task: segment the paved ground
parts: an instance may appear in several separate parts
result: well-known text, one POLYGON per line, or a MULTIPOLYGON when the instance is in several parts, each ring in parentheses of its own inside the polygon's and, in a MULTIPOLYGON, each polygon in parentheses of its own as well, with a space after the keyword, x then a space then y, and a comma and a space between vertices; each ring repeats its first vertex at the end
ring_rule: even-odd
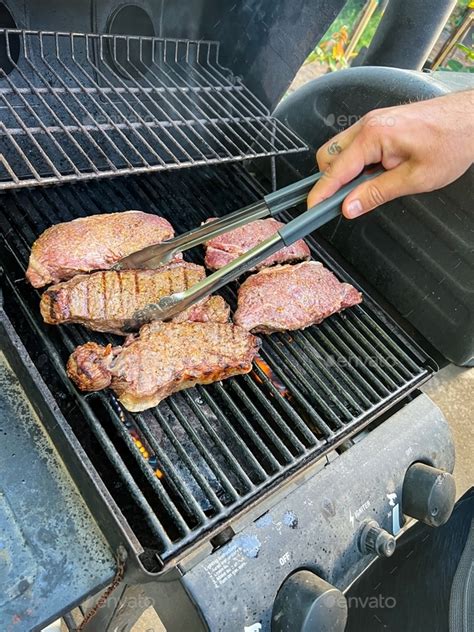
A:
POLYGON ((456 481, 458 498, 474 484, 474 368, 466 369, 453 366, 448 366, 433 377, 423 388, 424 392, 440 407, 449 423, 453 432, 456 451, 456 463, 454 473, 456 481))
MULTIPOLYGON (((448 366, 431 379, 423 389, 442 410, 452 429, 456 450, 456 463, 454 473, 456 480, 458 498, 474 484, 474 388, 474 369, 465 369, 453 366, 448 366)), ((148 608, 134 627, 132 632, 163 632, 164 628, 153 609, 148 608)))

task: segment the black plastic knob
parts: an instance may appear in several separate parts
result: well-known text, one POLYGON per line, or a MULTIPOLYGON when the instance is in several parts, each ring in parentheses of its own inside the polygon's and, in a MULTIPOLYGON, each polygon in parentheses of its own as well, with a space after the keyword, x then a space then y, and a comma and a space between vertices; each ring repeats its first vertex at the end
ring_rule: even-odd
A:
POLYGON ((342 592, 309 570, 299 570, 287 578, 283 583, 276 597, 272 613, 272 632, 333 632, 344 632, 347 620, 347 602, 342 592))
POLYGON ((456 493, 454 477, 449 473, 422 463, 414 463, 407 471, 405 475, 402 492, 402 510, 404 514, 420 521, 430 526, 437 527, 443 525, 449 518, 454 508, 456 493))
POLYGON ((375 554, 381 557, 389 557, 394 553, 396 546, 396 541, 393 535, 388 532, 384 529, 380 527, 378 523, 374 520, 369 520, 361 528, 359 538, 359 549, 364 554, 375 554))

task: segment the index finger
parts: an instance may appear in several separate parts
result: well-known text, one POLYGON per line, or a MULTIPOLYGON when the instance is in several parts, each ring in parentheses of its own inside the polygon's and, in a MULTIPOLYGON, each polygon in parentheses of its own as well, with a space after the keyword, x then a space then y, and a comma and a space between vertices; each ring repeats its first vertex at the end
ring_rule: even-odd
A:
POLYGON ((336 193, 341 187, 349 182, 362 172, 365 166, 382 162, 382 145, 379 136, 373 134, 369 137, 358 130, 355 136, 349 146, 336 156, 333 162, 331 162, 323 175, 310 192, 307 200, 309 208, 336 193))

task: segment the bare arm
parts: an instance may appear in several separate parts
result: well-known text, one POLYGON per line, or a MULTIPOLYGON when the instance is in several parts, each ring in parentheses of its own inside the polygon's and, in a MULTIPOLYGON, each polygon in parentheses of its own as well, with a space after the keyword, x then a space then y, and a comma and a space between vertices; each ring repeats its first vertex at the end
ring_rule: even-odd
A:
POLYGON ((400 196, 430 191, 443 187, 460 177, 474 161, 474 90, 451 94, 426 101, 399 106, 375 110, 366 115, 354 125, 334 137, 318 150, 316 157, 319 169, 325 173, 308 195, 308 206, 312 206, 335 193, 339 188, 357 176, 366 165, 382 163, 387 171, 378 177, 357 187, 343 202, 343 213, 348 218, 354 218, 400 196))

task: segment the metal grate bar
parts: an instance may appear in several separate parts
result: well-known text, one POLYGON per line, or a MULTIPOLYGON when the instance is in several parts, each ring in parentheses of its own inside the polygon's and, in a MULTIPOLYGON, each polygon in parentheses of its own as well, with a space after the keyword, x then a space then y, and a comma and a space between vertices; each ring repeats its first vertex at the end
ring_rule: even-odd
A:
MULTIPOLYGON (((159 421, 167 436, 180 458, 191 472, 194 478, 204 491, 209 499, 212 503, 215 509, 219 510, 224 507, 212 488, 193 461, 187 454, 175 436, 165 417, 158 408, 155 413, 159 421)), ((139 419, 140 428, 154 450, 157 454, 160 449, 158 443, 142 419, 139 419)), ((200 514, 205 518, 204 514, 201 511, 200 514)))
MULTIPOLYGON (((255 108, 256 112, 251 112, 249 108, 245 105, 246 98, 240 104, 244 113, 244 120, 248 123, 253 135, 254 141, 263 150, 263 146, 257 138, 261 138, 264 143, 268 140, 262 132, 252 121, 261 121, 265 114, 264 110, 255 108)), ((217 90, 213 93, 208 93, 209 100, 213 103, 216 110, 223 108, 231 111, 235 111, 236 105, 234 97, 236 93, 227 92, 223 89, 217 90)), ((199 72, 200 67, 198 63, 195 76, 202 79, 201 87, 204 89, 209 78, 214 79, 213 75, 209 72, 207 78, 204 77, 205 68, 203 72, 199 72)), ((170 67, 172 73, 182 77, 182 68, 179 72, 170 67)), ((239 127, 244 135, 248 134, 247 130, 239 123, 239 127)), ((283 129, 282 134, 285 138, 285 140, 290 141, 290 138, 283 129)), ((225 86, 217 79, 217 87, 224 88, 225 86)), ((199 96, 203 98, 203 93, 199 91, 199 96)), ((239 99, 244 93, 239 92, 239 99)))
MULTIPOLYGON (((283 418, 279 415, 273 415, 272 407, 266 395, 263 399, 261 393, 255 381, 250 377, 245 377, 244 382, 246 387, 262 405, 266 412, 270 414, 278 429, 287 440, 291 442, 291 446, 296 449, 297 453, 304 452, 305 446, 291 427, 284 423, 283 418)), ((294 423, 303 434, 311 445, 315 443, 314 436, 309 433, 307 427, 302 424, 296 414, 293 418, 294 423)), ((279 403, 287 404, 285 397, 281 397, 281 394, 270 381, 270 386, 274 389, 273 394, 273 399, 277 398, 279 403)), ((265 375, 263 371, 256 365, 254 372, 258 371, 260 375, 265 375)), ((286 409, 287 413, 293 412, 289 405, 286 409)), ((265 419, 259 411, 259 418, 265 419)), ((255 408, 254 403, 251 408, 255 408)))
MULTIPOLYGON (((250 413, 252 420, 257 426, 276 449, 284 458, 284 462, 291 462, 293 455, 267 422, 257 407, 247 395, 238 382, 235 381, 230 383, 229 388, 235 393, 236 397, 235 399, 243 404, 250 413)), ((252 436, 257 437, 257 432, 253 431, 252 436)), ((275 461, 278 467, 278 459, 274 458, 274 463, 275 461)))
MULTIPOLYGON (((254 484, 237 460, 225 442, 223 441, 209 422, 206 416, 202 411, 195 403, 190 393, 183 393, 189 405, 207 433, 223 455, 226 461, 238 476, 241 483, 243 482, 245 491, 250 491, 254 489, 254 484)), ((187 425, 183 414, 179 413, 177 416, 185 429, 187 425)), ((224 475, 225 479, 228 480, 226 476, 224 475)))
MULTIPOLYGON (((350 362, 355 356, 351 354, 350 349, 340 341, 336 341, 340 344, 334 344, 329 336, 328 337, 322 327, 319 327, 317 339, 319 342, 318 348, 322 349, 324 355, 328 355, 334 359, 333 364, 337 367, 343 364, 344 368, 343 372, 345 381, 350 385, 350 392, 358 394, 363 404, 371 406, 374 402, 379 401, 380 396, 377 392, 366 379, 361 380, 360 371, 350 362), (355 389, 353 384, 357 384, 355 389)), ((317 338, 309 333, 305 332, 305 336, 308 342, 314 347, 317 338)), ((367 378, 367 373, 364 373, 364 378, 367 378)))
MULTIPOLYGON (((235 443, 235 445, 247 461, 253 464, 256 473, 260 480, 265 480, 267 473, 261 463, 257 461, 246 440, 229 421, 226 415, 223 414, 221 406, 216 401, 207 390, 199 386, 198 391, 200 396, 207 404, 219 422, 226 430, 232 438, 235 443)), ((250 430, 250 437, 253 433, 248 422, 242 414, 237 405, 234 404, 231 399, 227 397, 227 402, 233 406, 233 413, 237 413, 237 421, 243 424, 244 430, 250 430)), ((256 444, 263 449, 263 453, 266 458, 271 461, 274 467, 278 467, 278 464, 269 450, 257 436, 256 444)), ((221 397, 223 389, 221 385, 217 384, 214 386, 219 389, 221 397)))
POLYGON ((219 45, 215 42, 125 36, 0 29, 0 33, 5 39, 6 56, 14 69, 8 74, 0 68, 0 109, 4 111, 0 139, 0 189, 4 189, 170 169, 212 163, 227 162, 304 150, 306 146, 290 129, 272 117, 263 105, 232 73, 219 64, 219 45), (17 60, 11 52, 14 42, 21 51, 17 60))
POLYGON ((162 503, 165 509, 179 527, 183 534, 188 534, 190 530, 188 525, 184 518, 188 511, 190 516, 196 516, 200 521, 205 520, 205 516, 192 494, 183 486, 178 474, 166 453, 157 445, 158 452, 157 453, 160 460, 167 473, 167 480, 173 492, 180 500, 181 511, 179 510, 164 487, 162 481, 155 476, 152 470, 140 456, 129 434, 115 411, 107 400, 103 395, 99 396, 106 407, 116 429, 122 437, 129 448, 133 452, 138 464, 148 481, 150 485, 162 503))
MULTIPOLYGON (((179 421, 184 430, 193 443, 200 455, 205 461, 210 468, 215 477, 220 481, 226 494, 230 496, 234 500, 238 500, 238 495, 229 479, 223 470, 219 466, 217 462, 203 444, 192 425, 188 423, 186 416, 182 414, 180 409, 171 399, 168 403, 173 412, 179 421)), ((213 436, 211 432, 207 431, 209 435, 213 436)))
POLYGON ((319 326, 331 341, 340 357, 347 357, 349 364, 354 364, 364 377, 364 380, 368 385, 373 383, 376 400, 380 400, 380 398, 388 395, 395 384, 389 378, 389 384, 387 385, 379 379, 376 364, 369 355, 365 353, 364 349, 346 335, 341 336, 326 321, 319 326), (367 364, 372 364, 375 366, 367 366, 367 364))
POLYGON ((292 344, 288 345, 288 352, 284 354, 277 343, 273 343, 272 347, 282 362, 286 362, 291 369, 306 392, 312 392, 316 389, 316 395, 317 401, 334 424, 338 427, 343 427, 343 418, 352 419, 353 415, 349 411, 342 400, 337 397, 337 393, 330 389, 320 377, 319 365, 308 366, 307 370, 308 378, 303 375, 298 366, 301 361, 301 351, 298 355, 294 350, 292 344), (309 377, 317 384, 317 390, 309 380, 309 377), (335 410, 331 409, 330 402, 335 406, 335 410))
POLYGON ((293 430, 297 429, 306 446, 316 446, 321 443, 310 430, 292 405, 291 405, 286 397, 282 397, 279 391, 272 382, 267 379, 265 373, 257 365, 253 370, 259 377, 262 383, 263 395, 259 393, 259 399, 261 404, 275 420, 279 425, 282 423, 287 425, 285 419, 291 420, 290 428, 293 430), (282 414, 276 416, 274 411, 277 406, 282 409, 282 414))
MULTIPOLYGON (((360 390, 355 382, 335 363, 331 363, 331 370, 337 371, 337 377, 331 373, 324 363, 320 363, 319 368, 324 377, 331 385, 340 398, 342 397, 341 406, 345 401, 344 410, 348 404, 359 414, 362 412, 363 408, 352 395, 353 390, 365 403, 370 405, 370 402, 360 390)), ((304 345, 297 339, 294 344, 300 349, 309 355, 313 362, 320 360, 323 356, 324 352, 319 342, 309 335, 304 337, 305 340, 311 340, 311 346, 304 345)), ((331 389, 331 397, 333 392, 331 389)))

